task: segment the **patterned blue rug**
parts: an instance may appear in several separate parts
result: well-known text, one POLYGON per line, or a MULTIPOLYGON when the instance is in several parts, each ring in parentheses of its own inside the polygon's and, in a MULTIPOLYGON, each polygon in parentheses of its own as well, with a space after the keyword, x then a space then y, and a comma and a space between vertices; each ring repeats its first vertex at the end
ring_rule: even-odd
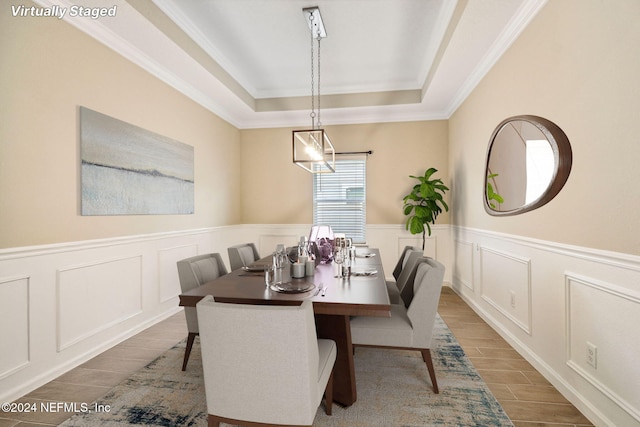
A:
MULTIPOLYGON (((438 317, 432 345, 432 353, 440 394, 433 393, 427 370, 419 352, 362 348, 356 349, 355 360, 358 401, 348 409, 333 405, 333 416, 325 416, 323 404, 318 411, 313 426, 326 427, 386 427, 451 426, 470 427, 513 426, 497 401, 470 362, 444 322, 438 317)), ((207 426, 207 413, 199 347, 197 339, 186 372, 181 371, 185 342, 179 344, 116 387, 99 400, 99 404, 110 405, 110 412, 78 414, 61 425, 66 427, 129 426, 207 426)))

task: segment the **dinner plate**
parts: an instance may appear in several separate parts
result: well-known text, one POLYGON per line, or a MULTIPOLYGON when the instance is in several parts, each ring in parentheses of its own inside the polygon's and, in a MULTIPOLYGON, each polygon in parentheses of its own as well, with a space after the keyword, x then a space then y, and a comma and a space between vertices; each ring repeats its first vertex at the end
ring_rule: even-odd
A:
POLYGON ((377 254, 373 253, 364 253, 360 254, 356 254, 356 257, 365 258, 370 258, 375 256, 377 254))
POLYGON ((302 293, 307 292, 315 288, 315 286, 313 283, 305 282, 289 282, 285 283, 274 284, 270 285, 271 289, 278 292, 287 293, 302 293))
POLYGON ((243 265, 242 269, 247 272, 263 272, 264 270, 264 265, 252 264, 254 265, 244 266, 243 265))
POLYGON ((354 276, 372 276, 376 274, 377 274, 377 270, 373 269, 369 270, 359 271, 352 271, 351 275, 354 276))

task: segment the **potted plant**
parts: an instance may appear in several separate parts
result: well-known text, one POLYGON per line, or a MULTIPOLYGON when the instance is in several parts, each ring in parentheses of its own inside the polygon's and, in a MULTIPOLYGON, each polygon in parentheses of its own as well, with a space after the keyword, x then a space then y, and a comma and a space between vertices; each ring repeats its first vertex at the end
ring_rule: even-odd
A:
POLYGON ((419 180, 418 184, 414 185, 412 191, 403 198, 404 204, 404 214, 409 216, 406 222, 406 229, 413 234, 417 234, 422 233, 423 239, 422 249, 424 250, 426 238, 426 231, 431 236, 431 229, 430 224, 434 224, 437 217, 443 210, 448 211, 448 206, 444 200, 443 195, 450 189, 445 186, 441 179, 429 179, 438 170, 434 168, 429 168, 424 174, 424 176, 416 176, 410 175, 410 177, 419 180))

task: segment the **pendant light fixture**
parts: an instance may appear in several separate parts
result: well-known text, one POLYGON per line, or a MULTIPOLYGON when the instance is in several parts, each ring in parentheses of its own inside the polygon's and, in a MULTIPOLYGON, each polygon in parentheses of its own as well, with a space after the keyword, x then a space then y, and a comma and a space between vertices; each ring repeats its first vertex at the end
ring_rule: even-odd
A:
POLYGON ((311 129, 293 131, 293 163, 312 173, 335 173, 335 150, 325 130, 321 128, 320 113, 320 42, 327 34, 318 7, 303 8, 303 13, 310 29, 311 39, 311 129), (317 85, 317 115, 316 112, 316 84, 314 78, 314 43, 317 43, 317 85))

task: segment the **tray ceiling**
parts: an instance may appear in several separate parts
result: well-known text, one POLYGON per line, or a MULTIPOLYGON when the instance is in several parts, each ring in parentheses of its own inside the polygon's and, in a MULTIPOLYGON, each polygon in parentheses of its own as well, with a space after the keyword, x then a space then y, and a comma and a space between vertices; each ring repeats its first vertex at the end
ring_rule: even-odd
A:
MULTIPOLYGON (((117 0, 117 18, 93 19, 64 17, 71 23, 239 128, 309 125, 311 81, 310 32, 302 12, 302 7, 319 6, 328 36, 322 40, 321 62, 322 122, 328 124, 439 119, 448 118, 510 45, 547 0, 309 0, 117 0)), ((82 6, 105 6, 100 0, 82 0, 82 6)), ((76 3, 64 0, 55 3, 64 7, 76 3)), ((48 0, 37 0, 42 6, 54 5, 48 0)))

